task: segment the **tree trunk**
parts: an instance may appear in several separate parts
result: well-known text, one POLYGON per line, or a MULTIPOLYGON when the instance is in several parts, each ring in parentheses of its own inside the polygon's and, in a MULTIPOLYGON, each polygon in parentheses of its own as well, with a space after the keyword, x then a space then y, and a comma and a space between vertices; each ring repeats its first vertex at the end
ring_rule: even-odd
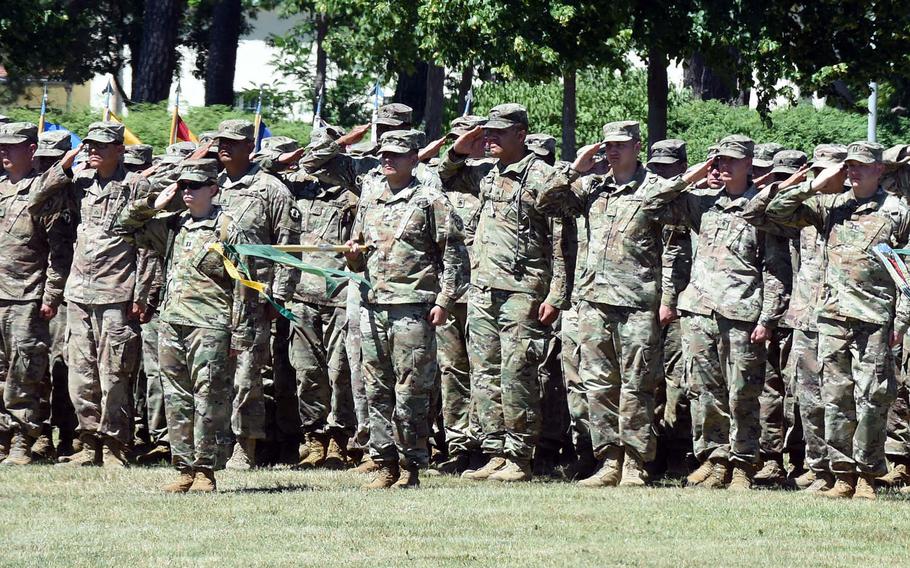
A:
POLYGON ((576 158, 576 133, 577 111, 576 86, 576 71, 573 69, 563 71, 562 129, 562 160, 571 161, 576 158))
POLYGON ((427 136, 428 140, 434 140, 440 137, 442 133, 443 109, 445 100, 444 95, 445 69, 441 66, 430 64, 428 67, 426 91, 426 102, 424 112, 424 130, 427 136))
MULTIPOLYGON (((722 75, 710 66, 703 54, 696 52, 689 59, 684 69, 684 86, 691 89, 694 95, 702 100, 717 100, 742 104, 748 104, 750 93, 750 88, 748 84, 738 85, 736 77, 722 75)), ((739 60, 739 55, 735 52, 731 52, 729 56, 734 60, 739 60)), ((751 76, 747 72, 746 76, 751 76)))
POLYGON ((667 71, 667 57, 663 51, 655 47, 650 47, 648 57, 648 134, 647 147, 648 151, 654 142, 666 139, 667 133, 668 93, 669 91, 667 71))
MULTIPOLYGON (((461 77, 458 88, 457 103, 457 112, 463 114, 465 110, 465 106, 468 93, 472 87, 474 71, 473 65, 469 64, 462 70, 461 77)), ((473 107, 470 112, 473 114, 473 107)))
POLYGON ((428 63, 421 61, 416 63, 415 71, 411 73, 403 70, 399 71, 396 84, 396 89, 394 95, 394 102, 402 103, 410 106, 413 110, 412 121, 413 125, 419 124, 423 118, 423 114, 426 104, 428 63))
POLYGON ((205 64, 205 105, 225 105, 232 106, 234 102, 234 83, 237 50, 242 22, 242 0, 219 0, 213 9, 212 21, 209 33, 209 39, 208 52, 205 64))
POLYGON ((143 33, 141 46, 134 72, 133 88, 131 93, 133 102, 157 102, 168 98, 177 58, 176 44, 182 16, 186 6, 185 0, 147 0, 143 11, 143 33))
POLYGON ((321 12, 316 15, 316 55, 315 86, 315 95, 313 101, 313 113, 317 111, 319 96, 324 90, 326 81, 327 63, 327 55, 324 48, 324 42, 328 29, 328 18, 326 14, 321 12))

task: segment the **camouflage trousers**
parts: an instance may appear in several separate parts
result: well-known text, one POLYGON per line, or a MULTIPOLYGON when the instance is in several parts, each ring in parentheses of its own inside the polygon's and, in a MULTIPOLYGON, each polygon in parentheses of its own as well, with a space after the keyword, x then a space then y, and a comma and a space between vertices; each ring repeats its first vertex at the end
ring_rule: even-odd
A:
POLYGON ((263 370, 269 364, 271 331, 271 323, 268 316, 268 303, 252 300, 251 316, 254 320, 255 334, 253 348, 238 353, 233 380, 233 397, 231 419, 231 427, 235 436, 262 440, 266 438, 265 427, 266 415, 263 376, 263 370))
POLYGON ((69 302, 67 306, 67 338, 69 370, 69 391, 79 423, 80 435, 107 436, 127 445, 132 444, 132 432, 131 383, 139 362, 140 341, 137 324, 127 319, 128 302, 96 305, 69 302))
POLYGON ((656 391, 661 360, 659 346, 660 337, 656 311, 612 306, 595 302, 581 301, 578 308, 578 337, 581 357, 579 369, 589 413, 591 437, 595 456, 602 459, 610 447, 621 447, 647 461, 654 459, 655 443, 652 437, 656 391))
POLYGON ((356 422, 355 433, 349 441, 349 448, 367 449, 369 441, 369 408, 366 393, 362 364, 362 339, 360 327, 360 317, 361 297, 359 287, 355 286, 348 286, 346 309, 347 318, 345 344, 348 359, 351 383, 351 388, 356 422))
POLYGON ((171 447, 172 463, 179 468, 191 467, 216 470, 223 469, 231 449, 232 434, 230 424, 232 387, 231 382, 232 361, 229 356, 231 336, 229 331, 209 329, 160 322, 158 327, 159 343, 159 361, 162 377, 168 435, 171 447))
POLYGON ((538 373, 545 354, 547 331, 538 321, 539 300, 529 293, 484 289, 472 287, 468 307, 469 356, 472 373, 471 395, 481 429, 481 447, 484 453, 492 455, 505 455, 515 459, 530 460, 541 433, 541 395, 538 373))
POLYGON ((356 426, 348 360, 345 345, 347 316, 345 308, 319 305, 311 303, 294 303, 290 306, 298 321, 291 324, 290 351, 290 361, 296 373, 297 400, 303 432, 324 432, 330 429, 351 435, 356 426))
POLYGON ((767 359, 765 379, 762 392, 759 399, 761 432, 760 445, 761 454, 765 456, 779 455, 789 451, 792 461, 802 459, 802 430, 798 421, 795 395, 794 376, 788 372, 787 365, 792 343, 792 330, 788 328, 778 327, 772 333, 767 349, 767 359))
POLYGON ((889 459, 895 462, 909 463, 910 459, 910 381, 908 375, 910 371, 910 335, 905 335, 899 359, 901 363, 897 371, 897 382, 896 399, 889 409, 887 420, 887 437, 885 447, 885 452, 889 459))
POLYGON ((663 411, 663 422, 665 429, 664 435, 671 440, 684 440, 691 443, 691 417, 687 395, 688 387, 685 372, 685 367, 682 348, 681 321, 677 318, 661 329, 662 358, 664 378, 665 397, 663 411))
POLYGON ((755 323, 732 320, 716 315, 712 316, 684 313, 682 318, 683 346, 689 385, 693 422, 694 452, 699 461, 710 459, 725 459, 755 464, 759 459, 760 422, 759 417, 759 398, 764 383, 766 352, 765 344, 753 344, 750 339, 755 323))
POLYGON ((2 300, 0 304, 0 431, 8 432, 16 429, 33 438, 39 436, 46 413, 42 410, 41 400, 48 386, 45 381, 48 364, 48 348, 50 341, 48 322, 39 316, 40 302, 36 301, 23 302, 2 300))
POLYGON ((561 320, 557 319, 552 328, 552 333, 548 333, 544 350, 544 356, 539 369, 539 377, 541 397, 541 434, 537 446, 538 450, 548 450, 557 454, 571 442, 571 421, 568 409, 567 392, 565 382, 563 377, 561 355, 562 351, 561 332, 561 320))
POLYGON ((818 357, 818 332, 797 330, 793 330, 793 341, 787 366, 789 374, 795 383, 796 394, 805 447, 805 463, 808 468, 816 472, 828 472, 827 446, 825 440, 825 406, 822 400, 821 389, 822 382, 821 369, 818 357))
POLYGON ((429 411, 431 395, 437 372, 435 328, 426 320, 430 306, 423 304, 371 304, 360 308, 364 381, 369 406, 370 428, 369 444, 371 457, 378 463, 397 462, 401 454, 407 463, 423 467, 428 464, 429 411))
POLYGON ((167 442, 167 423, 164 405, 164 395, 161 372, 159 367, 158 354, 159 336, 158 331, 159 323, 158 316, 156 313, 149 322, 141 326, 143 372, 145 377, 144 408, 149 439, 154 444, 167 442))
POLYGON ((884 450, 888 409, 896 396, 896 384, 892 351, 888 345, 891 332, 890 327, 851 320, 841 322, 819 317, 819 356, 822 372, 822 396, 825 406, 825 431, 830 468, 833 473, 852 473, 857 472, 880 475, 887 471, 884 450))
POLYGON ((446 323, 436 329, 437 343, 437 356, 440 374, 441 411, 447 449, 450 455, 467 452, 478 447, 479 443, 471 422, 471 378, 467 344, 467 304, 456 304, 450 313, 446 323))
POLYGON ((46 380, 51 384, 50 403, 50 424, 59 428, 60 439, 69 440, 74 438, 78 423, 68 389, 68 375, 66 334, 66 304, 59 306, 56 316, 48 324, 50 335, 48 376, 46 380))
POLYGON ((591 451, 591 444, 590 425, 587 402, 584 393, 583 385, 579 374, 580 356, 580 350, 578 336, 578 304, 574 302, 570 308, 562 312, 560 317, 561 353, 562 367, 566 390, 567 404, 571 426, 572 440, 578 452, 585 451, 591 451))

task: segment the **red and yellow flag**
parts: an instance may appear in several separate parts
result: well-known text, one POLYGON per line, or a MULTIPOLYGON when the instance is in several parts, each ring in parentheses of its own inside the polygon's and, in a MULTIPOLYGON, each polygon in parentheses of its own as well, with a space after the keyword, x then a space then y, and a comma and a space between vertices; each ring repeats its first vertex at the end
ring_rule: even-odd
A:
POLYGON ((186 142, 192 142, 197 143, 198 139, 192 132, 179 114, 179 108, 175 105, 172 117, 169 140, 169 144, 173 144, 181 141, 186 142))
MULTIPOLYGON (((124 144, 129 145, 141 144, 141 140, 130 130, 124 126, 124 144)), ((123 124, 123 122, 113 111, 109 109, 105 109, 105 114, 104 119, 110 121, 117 122, 123 124)))

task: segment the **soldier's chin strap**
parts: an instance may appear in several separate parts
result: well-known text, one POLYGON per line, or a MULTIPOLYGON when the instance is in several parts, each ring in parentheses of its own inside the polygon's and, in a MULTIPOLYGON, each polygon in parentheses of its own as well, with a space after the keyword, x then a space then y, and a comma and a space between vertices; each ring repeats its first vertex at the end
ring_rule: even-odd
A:
POLYGON ((882 243, 874 246, 873 251, 894 281, 896 286, 901 293, 910 299, 910 282, 907 281, 910 276, 910 271, 899 255, 910 255, 910 249, 893 249, 886 244, 882 243))

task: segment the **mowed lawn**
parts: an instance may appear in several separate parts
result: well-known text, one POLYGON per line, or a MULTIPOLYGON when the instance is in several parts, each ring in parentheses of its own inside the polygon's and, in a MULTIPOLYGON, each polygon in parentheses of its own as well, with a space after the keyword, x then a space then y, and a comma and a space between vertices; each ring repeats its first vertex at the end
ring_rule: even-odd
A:
POLYGON ((785 491, 757 491, 745 494, 672 487, 588 490, 560 482, 540 482, 511 486, 469 482, 454 478, 425 478, 420 490, 368 492, 359 488, 367 476, 344 472, 273 470, 220 474, 220 492, 212 495, 164 495, 156 489, 174 475, 168 468, 138 468, 117 472, 92 468, 73 470, 40 466, 25 468, 0 467, 0 565, 5 566, 369 566, 497 566, 501 567, 554 566, 910 566, 910 500, 891 492, 876 502, 831 502, 822 498, 785 491))

